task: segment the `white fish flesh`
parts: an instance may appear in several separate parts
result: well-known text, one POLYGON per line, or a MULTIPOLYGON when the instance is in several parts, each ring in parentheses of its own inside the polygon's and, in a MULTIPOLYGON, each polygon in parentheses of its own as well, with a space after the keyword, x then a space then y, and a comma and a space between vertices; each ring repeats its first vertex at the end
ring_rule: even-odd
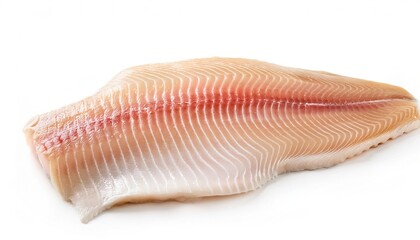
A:
POLYGON ((236 194, 254 190, 284 172, 330 167, 368 149, 420 126, 419 114, 416 101, 406 90, 395 86, 322 72, 284 67, 260 61, 240 59, 212 58, 161 64, 154 64, 135 67, 124 70, 97 93, 81 101, 38 116, 29 122, 24 130, 29 144, 56 188, 63 198, 74 203, 84 223, 113 205, 129 202, 138 202, 236 194))

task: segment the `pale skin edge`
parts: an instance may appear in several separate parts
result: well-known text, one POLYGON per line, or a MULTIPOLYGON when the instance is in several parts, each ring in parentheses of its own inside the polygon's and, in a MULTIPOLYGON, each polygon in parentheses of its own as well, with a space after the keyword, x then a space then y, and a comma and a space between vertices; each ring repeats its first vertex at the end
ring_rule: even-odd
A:
MULTIPOLYGON (((412 131, 420 127, 420 120, 416 119, 389 132, 387 132, 376 138, 368 140, 341 151, 308 156, 292 159, 284 160, 279 167, 279 171, 269 182, 274 180, 277 176, 287 172, 292 172, 306 170, 314 170, 322 168, 328 168, 336 165, 356 156, 389 140, 394 139, 404 134, 412 131), (287 168, 283 167, 287 162, 287 168), (315 165, 314 160, 318 160, 315 165), (300 164, 293 164, 294 162, 300 164)), ((92 209, 73 202, 81 218, 81 223, 86 223, 102 212, 114 206, 129 203, 159 202, 172 200, 177 201, 184 201, 203 198, 220 196, 235 195, 236 194, 216 195, 209 195, 187 196, 184 194, 180 196, 169 195, 171 196, 148 197, 131 195, 132 196, 115 196, 115 198, 111 198, 96 208, 92 209)), ((50 164, 50 170, 52 183, 57 190, 59 190, 58 185, 57 178, 52 170, 54 164, 50 164)), ((267 184, 267 182, 256 188, 249 191, 255 190, 267 184)), ((247 192, 241 192, 240 195, 247 192)))

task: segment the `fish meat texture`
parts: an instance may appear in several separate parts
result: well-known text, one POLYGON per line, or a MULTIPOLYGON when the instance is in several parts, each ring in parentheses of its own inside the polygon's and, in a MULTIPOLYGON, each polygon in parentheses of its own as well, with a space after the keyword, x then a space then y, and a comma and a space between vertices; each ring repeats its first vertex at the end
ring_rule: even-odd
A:
POLYGON ((255 60, 226 58, 208 58, 169 63, 144 65, 123 70, 95 94, 80 101, 50 112, 35 117, 26 125, 24 130, 28 143, 56 189, 64 199, 74 204, 81 217, 82 222, 87 222, 106 209, 124 203, 183 199, 244 193, 258 188, 282 173, 330 167, 388 140, 399 136, 420 126, 419 112, 415 98, 403 88, 381 83, 342 76, 325 72, 286 67, 255 60))

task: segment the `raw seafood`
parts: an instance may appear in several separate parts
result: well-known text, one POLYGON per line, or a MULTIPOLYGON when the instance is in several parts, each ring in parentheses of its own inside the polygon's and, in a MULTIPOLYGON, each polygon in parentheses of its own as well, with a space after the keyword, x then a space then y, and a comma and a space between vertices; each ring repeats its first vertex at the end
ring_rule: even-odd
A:
POLYGON ((27 140, 55 187, 64 199, 73 202, 85 223, 112 205, 123 203, 236 194, 256 189, 283 172, 330 167, 383 142, 419 127, 420 123, 416 101, 408 92, 399 87, 322 72, 284 67, 254 60, 240 59, 210 58, 171 63, 146 65, 125 69, 97 93, 81 101, 35 117, 25 128, 27 140))

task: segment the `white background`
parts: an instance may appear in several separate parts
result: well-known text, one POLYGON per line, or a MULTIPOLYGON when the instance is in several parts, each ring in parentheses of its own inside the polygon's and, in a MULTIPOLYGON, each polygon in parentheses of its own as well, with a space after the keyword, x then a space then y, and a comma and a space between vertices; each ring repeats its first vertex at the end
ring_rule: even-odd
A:
POLYGON ((226 1, 109 1, 60 1, 50 0, 36 1, 0 0, 0 56, 2 157, 0 161, 1 180, 0 239, 26 238, 55 239, 153 239, 157 238, 208 239, 224 238, 285 239, 420 239, 420 130, 410 133, 338 166, 328 169, 287 174, 258 191, 238 196, 206 199, 189 203, 174 202, 128 205, 111 209, 87 224, 81 224, 71 204, 64 202, 53 188, 37 163, 30 155, 21 129, 31 116, 63 106, 92 94, 122 69, 135 65, 213 56, 253 58, 288 66, 328 71, 339 74, 385 82, 402 86, 420 98, 420 1, 373 1, 363 0, 341 1, 226 1))

